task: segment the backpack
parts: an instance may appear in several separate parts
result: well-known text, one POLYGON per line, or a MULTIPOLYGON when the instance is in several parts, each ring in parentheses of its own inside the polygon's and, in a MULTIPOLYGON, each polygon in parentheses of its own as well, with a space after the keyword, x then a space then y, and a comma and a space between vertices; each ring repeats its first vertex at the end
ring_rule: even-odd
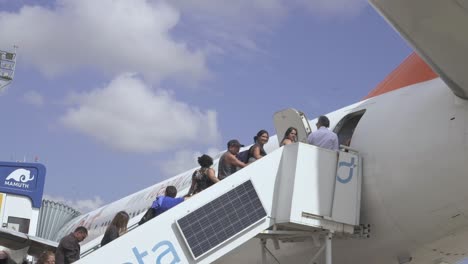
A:
POLYGON ((247 164, 250 157, 250 151, 251 149, 250 148, 248 149, 238 153, 236 156, 238 160, 242 161, 243 163, 247 164))
POLYGON ((164 201, 164 196, 160 196, 156 198, 156 203, 152 203, 154 204, 147 210, 145 214, 138 223, 138 225, 142 225, 144 223, 148 221, 156 216, 156 210, 161 207, 162 203, 163 199, 164 201), (152 206, 155 205, 154 207, 152 206))

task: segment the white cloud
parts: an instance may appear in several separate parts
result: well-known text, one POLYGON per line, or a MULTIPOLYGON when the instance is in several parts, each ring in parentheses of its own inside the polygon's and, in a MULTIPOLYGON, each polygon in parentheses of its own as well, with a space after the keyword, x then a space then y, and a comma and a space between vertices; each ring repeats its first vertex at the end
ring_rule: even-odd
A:
POLYGON ((314 14, 322 18, 347 17, 353 17, 357 15, 368 5, 366 0, 296 0, 300 4, 304 6, 314 14))
POLYGON ((261 50, 257 45, 256 40, 259 33, 267 33, 288 13, 282 0, 238 0, 234 1, 210 0, 189 1, 183 0, 173 0, 166 2, 181 11, 182 22, 178 26, 190 35, 194 35, 194 40, 199 47, 203 47, 209 54, 223 54, 229 52, 238 53, 245 50, 257 52, 261 50))
POLYGON ((216 21, 217 23, 211 25, 208 30, 218 29, 223 28, 231 31, 238 30, 238 32, 256 30, 263 28, 275 20, 282 17, 287 14, 286 6, 284 0, 239 0, 235 1, 205 0, 192 1, 178 0, 172 0, 167 2, 180 10, 184 19, 186 17, 195 22, 201 23, 208 22, 208 23, 216 21))
POLYGON ((23 101, 34 106, 40 107, 44 105, 44 99, 42 95, 35 91, 27 91, 23 96, 23 101))
POLYGON ((99 208, 104 205, 104 201, 99 196, 95 196, 93 199, 75 200, 66 199, 63 197, 58 196, 56 197, 45 194, 43 198, 44 199, 62 203, 71 207, 76 210, 80 211, 81 213, 85 213, 96 209, 99 208))
POLYGON ((188 170, 197 166, 196 158, 202 153, 183 150, 181 151, 177 151, 174 155, 174 157, 168 160, 159 163, 161 171, 163 172, 166 177, 177 175, 177 174, 188 170))
POLYGON ((148 80, 156 81, 170 77, 180 80, 194 81, 209 77, 206 61, 208 55, 215 55, 233 53, 237 56, 246 50, 255 52, 262 51, 262 45, 258 44, 264 34, 271 32, 288 16, 295 15, 298 8, 310 10, 313 16, 332 18, 352 17, 359 13, 367 4, 366 0, 205 0, 190 1, 182 0, 79 0, 56 0, 51 7, 25 5, 17 12, 0 12, 0 46, 11 47, 14 43, 19 45, 19 60, 32 64, 44 74, 51 76, 64 72, 84 68, 101 71, 113 75, 125 72, 139 72, 148 80))
POLYGON ((178 26, 185 29, 188 35, 194 35, 199 47, 204 47, 208 54, 222 54, 232 52, 237 54, 241 51, 246 51, 262 52, 262 45, 257 45, 262 36, 271 32, 289 16, 297 15, 298 10, 308 10, 311 15, 321 18, 335 19, 344 17, 351 18, 359 14, 367 5, 367 0, 238 0, 234 1, 222 0, 199 0, 195 1, 177 0, 166 1, 171 5, 180 10, 182 22, 178 26))
POLYGON ((170 77, 177 77, 177 79, 198 80, 207 76, 205 61, 205 56, 199 51, 188 49, 186 43, 175 41, 170 34, 179 21, 180 16, 178 11, 161 1, 154 3, 144 0, 79 0, 57 0, 53 9, 49 9, 39 6, 23 6, 18 13, 0 12, 0 46, 11 46, 15 44, 19 44, 18 59, 29 63, 45 74, 51 76, 67 71, 83 68, 89 68, 106 72, 110 74, 118 74, 124 72, 140 72, 149 80, 158 80, 170 77))
POLYGON ((175 152, 174 157, 168 160, 163 161, 158 163, 159 167, 166 177, 174 176, 180 173, 199 166, 197 162, 197 158, 203 154, 207 154, 215 159, 220 152, 221 151, 215 148, 210 148, 204 153, 192 151, 184 150, 175 152))
POLYGON ((191 143, 204 144, 215 144, 219 138, 216 112, 211 110, 202 111, 197 108, 176 100, 170 92, 160 89, 154 92, 133 74, 123 74, 115 79, 106 87, 94 90, 88 93, 74 95, 74 99, 79 105, 69 108, 61 120, 65 125, 112 147, 123 151, 140 152, 158 152, 184 146, 191 143))

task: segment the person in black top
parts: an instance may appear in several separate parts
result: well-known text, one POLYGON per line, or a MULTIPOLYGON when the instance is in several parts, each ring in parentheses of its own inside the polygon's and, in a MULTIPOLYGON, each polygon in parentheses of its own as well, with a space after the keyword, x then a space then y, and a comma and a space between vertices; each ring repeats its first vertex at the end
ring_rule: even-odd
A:
POLYGON ((265 130, 260 130, 254 138, 254 142, 255 144, 250 148, 250 152, 249 159, 248 163, 251 163, 267 155, 267 154, 264 149, 264 145, 269 141, 269 135, 267 131, 265 130))
POLYGON ((191 186, 187 195, 190 196, 194 194, 198 193, 209 187, 220 180, 215 176, 215 172, 213 168, 210 167, 213 165, 213 159, 207 155, 203 155, 197 159, 201 167, 199 169, 195 170, 192 176, 192 182, 191 186))
POLYGON ((125 211, 121 211, 116 214, 111 223, 107 228, 103 237, 101 241, 101 246, 103 246, 127 232, 127 226, 129 219, 129 215, 125 211))
POLYGON ((61 239, 55 253, 55 264, 67 264, 72 263, 80 259, 80 247, 79 242, 83 241, 87 237, 88 233, 87 229, 83 226, 80 226, 75 229, 75 231, 66 236, 61 239))

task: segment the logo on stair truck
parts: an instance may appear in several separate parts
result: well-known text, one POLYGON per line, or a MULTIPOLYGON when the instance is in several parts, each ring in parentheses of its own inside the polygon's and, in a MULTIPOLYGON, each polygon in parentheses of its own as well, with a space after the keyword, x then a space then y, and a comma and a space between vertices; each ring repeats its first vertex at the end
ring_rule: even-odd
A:
POLYGON ((0 161, 0 193, 6 193, 29 197, 34 208, 40 208, 42 203, 43 190, 45 182, 46 172, 45 166, 39 163, 13 162, 8 162, 0 161))
POLYGON ((352 178, 354 173, 354 169, 356 168, 355 159, 355 157, 352 157, 350 162, 346 162, 342 161, 338 163, 337 175, 336 177, 338 182, 345 184, 351 181, 352 178), (340 176, 342 175, 346 177, 344 177, 340 176), (347 174, 346 176, 346 172, 348 172, 347 174))
POLYGON ((166 264, 177 264, 182 263, 172 243, 168 240, 164 240, 154 245, 149 253, 145 250, 140 252, 140 250, 136 246, 131 249, 137 262, 126 262, 122 264, 143 264, 147 263, 166 264))
POLYGON ((7 186, 15 187, 23 189, 30 189, 30 184, 29 182, 33 181, 35 177, 34 175, 31 175, 31 171, 26 169, 20 168, 18 169, 17 169, 12 172, 5 178, 4 185, 7 186))

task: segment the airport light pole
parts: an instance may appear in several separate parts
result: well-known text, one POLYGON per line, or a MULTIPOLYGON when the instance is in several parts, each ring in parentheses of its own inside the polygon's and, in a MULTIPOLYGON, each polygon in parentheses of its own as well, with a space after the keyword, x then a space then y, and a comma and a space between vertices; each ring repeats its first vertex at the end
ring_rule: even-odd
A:
POLYGON ((16 51, 17 47, 15 44, 14 48, 14 52, 12 52, 0 50, 0 92, 2 92, 5 88, 5 87, 11 83, 14 77, 16 61, 16 51))

